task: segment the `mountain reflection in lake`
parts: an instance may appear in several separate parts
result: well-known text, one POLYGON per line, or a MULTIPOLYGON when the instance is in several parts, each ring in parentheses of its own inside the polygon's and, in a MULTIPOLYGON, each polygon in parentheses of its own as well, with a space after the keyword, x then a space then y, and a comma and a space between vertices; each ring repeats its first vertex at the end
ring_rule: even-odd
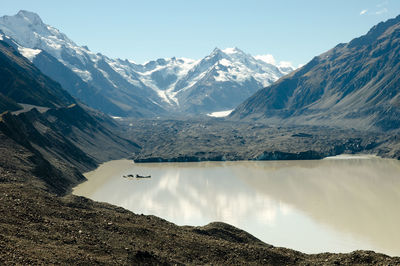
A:
POLYGON ((95 200, 111 203, 139 213, 156 215, 179 225, 204 225, 213 221, 223 221, 247 231, 265 242, 273 245, 286 247, 309 253, 324 252, 347 252, 358 249, 370 249, 392 255, 400 255, 400 231, 397 227, 400 223, 400 162, 372 157, 339 157, 315 161, 224 162, 174 163, 134 164, 127 160, 112 161, 104 164, 94 171, 86 174, 88 181, 75 188, 74 194, 85 196, 95 200), (121 177, 128 174, 152 175, 152 179, 127 179, 121 177))

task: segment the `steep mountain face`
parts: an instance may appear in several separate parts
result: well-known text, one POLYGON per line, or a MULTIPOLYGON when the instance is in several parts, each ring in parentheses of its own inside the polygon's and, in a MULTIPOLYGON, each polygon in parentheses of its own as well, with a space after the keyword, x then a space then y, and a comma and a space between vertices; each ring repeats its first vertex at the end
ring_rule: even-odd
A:
POLYGON ((0 94, 0 113, 2 113, 7 110, 14 111, 22 109, 22 106, 21 106, 17 103, 11 99, 5 96, 1 93, 0 94))
POLYGON ((165 103, 168 110, 174 112, 182 112, 194 114, 232 109, 244 99, 262 87, 272 83, 292 68, 283 69, 255 58, 237 48, 230 48, 223 50, 216 48, 211 54, 203 59, 197 61, 184 58, 159 59, 155 61, 151 61, 143 65, 139 65, 128 61, 119 61, 121 73, 136 74, 143 83, 154 90, 165 103))
POLYGON ((33 155, 28 158, 36 167, 33 171, 42 178, 49 190, 61 194, 65 193, 75 184, 84 180, 81 172, 95 168, 98 163, 109 160, 129 156, 141 148, 133 142, 122 138, 117 134, 118 126, 111 118, 97 111, 92 110, 79 104, 58 84, 43 74, 15 49, 6 43, 0 40, 0 108, 3 113, 0 116, 0 134, 4 140, 9 139, 22 146, 33 155), (24 107, 24 110, 12 111, 24 107))
POLYGON ((111 119, 101 114, 89 111, 77 104, 66 107, 52 108, 42 113, 35 108, 19 114, 13 114, 7 111, 0 116, 0 132, 22 146, 33 154, 31 161, 38 165, 35 171, 42 179, 51 191, 61 194, 66 193, 71 187, 84 180, 81 173, 94 169, 99 163, 110 160, 129 156, 141 148, 133 142, 122 138, 115 133, 117 126, 111 119))
POLYGON ((5 42, 0 41, 0 92, 3 96, 3 100, 7 97, 15 102, 48 107, 58 107, 75 103, 75 100, 67 92, 62 89, 60 85, 44 75, 24 57, 19 54, 19 52, 5 42))
POLYGON ((272 83, 282 76, 284 72, 275 66, 256 59, 237 48, 230 48, 223 50, 216 48, 211 54, 203 59, 198 63, 183 77, 177 82, 173 91, 180 105, 181 110, 191 113, 204 113, 232 109, 249 96, 261 88, 272 83))
POLYGON ((126 116, 128 113, 101 93, 97 88, 92 86, 85 82, 74 72, 45 51, 42 51, 34 57, 32 61, 35 66, 36 66, 46 75, 60 83, 64 89, 65 89, 72 95, 79 99, 86 104, 96 109, 101 110, 106 113, 113 114, 117 116, 126 116))
POLYGON ((241 104, 231 115, 233 119, 260 120, 278 124, 299 124, 326 125, 367 129, 381 129, 385 130, 396 129, 400 127, 400 16, 393 19, 383 22, 375 26, 365 35, 346 44, 340 44, 329 51, 316 57, 306 65, 281 79, 272 85, 261 90, 241 104))
POLYGON ((175 96, 174 89, 177 82, 188 73, 188 71, 196 65, 197 61, 185 58, 176 58, 174 57, 169 59, 159 59, 154 61, 150 61, 142 65, 140 64, 136 64, 128 60, 117 60, 118 64, 113 64, 113 65, 119 73, 129 80, 133 76, 139 78, 147 86, 157 93, 158 97, 169 111, 177 111, 179 108, 179 104, 178 100, 175 96))
POLYGON ((26 11, 20 11, 17 15, 0 17, 0 29, 5 35, 14 39, 19 46, 18 50, 46 74, 63 85, 64 88, 90 106, 116 116, 157 116, 169 113, 190 113, 195 114, 232 109, 241 102, 259 89, 272 83, 282 76, 292 71, 292 67, 279 67, 257 59, 235 48, 229 48, 224 50, 216 49, 208 56, 201 60, 196 60, 181 58, 160 59, 142 64, 137 64, 129 60, 111 59, 101 54, 94 54, 86 46, 78 46, 64 34, 52 27, 43 23, 37 14, 26 11))

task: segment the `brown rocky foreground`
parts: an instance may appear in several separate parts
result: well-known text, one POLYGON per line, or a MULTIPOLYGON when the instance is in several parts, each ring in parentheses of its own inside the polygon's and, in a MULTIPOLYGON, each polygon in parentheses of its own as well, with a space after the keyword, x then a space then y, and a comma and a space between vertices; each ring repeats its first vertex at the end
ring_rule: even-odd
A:
POLYGON ((40 176, 44 168, 36 166, 35 155, 5 136, 0 136, 0 265, 19 264, 79 264, 83 265, 98 264, 211 264, 227 265, 236 264, 294 265, 400 265, 400 258, 387 256, 370 251, 358 251, 346 254, 336 254, 328 253, 309 255, 285 248, 274 247, 262 242, 244 231, 223 223, 212 223, 203 227, 177 226, 158 217, 139 215, 118 207, 71 195, 58 196, 52 192, 40 176))
POLYGON ((400 258, 391 257, 369 251, 358 251, 347 254, 332 254, 328 253, 309 255, 288 249, 273 247, 260 241, 244 231, 223 223, 212 223, 203 227, 177 226, 160 218, 152 216, 138 215, 121 208, 107 204, 95 202, 85 198, 73 196, 58 197, 32 185, 21 183, 1 183, 0 188, 0 263, 5 264, 168 264, 214 264, 229 265, 234 264, 313 265, 317 264, 334 265, 400 265, 400 258))

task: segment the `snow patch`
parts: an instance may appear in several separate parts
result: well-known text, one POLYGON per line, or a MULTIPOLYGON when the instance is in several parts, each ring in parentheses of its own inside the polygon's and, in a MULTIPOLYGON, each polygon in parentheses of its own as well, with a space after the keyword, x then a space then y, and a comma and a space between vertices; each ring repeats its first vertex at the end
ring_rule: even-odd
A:
POLYGON ((221 118, 221 117, 225 117, 229 115, 234 109, 230 110, 222 111, 219 111, 207 114, 207 116, 221 118))
POLYGON ((114 120, 123 121, 123 118, 118 116, 111 116, 114 120))
MULTIPOLYGON (((166 91, 158 90, 156 91, 158 95, 162 100, 171 105, 172 105, 172 103, 166 91)), ((175 103, 176 100, 177 99, 173 99, 175 103)))
POLYGON ((231 66, 232 64, 230 61, 224 58, 220 60, 219 63, 220 65, 227 66, 231 66))
POLYGON ((26 58, 30 61, 32 62, 33 60, 42 50, 38 49, 34 49, 22 47, 18 47, 18 51, 26 58))
POLYGON ((237 48, 225 48, 227 49, 223 49, 222 52, 224 52, 226 54, 234 54, 239 52, 237 48))
POLYGON ((77 74, 83 81, 87 82, 93 79, 92 78, 92 77, 90 72, 86 70, 81 70, 77 68, 72 67, 71 70, 77 74))
POLYGON ((214 77, 214 80, 219 82, 223 82, 229 80, 226 74, 226 72, 222 71, 217 71, 217 73, 218 75, 214 77))

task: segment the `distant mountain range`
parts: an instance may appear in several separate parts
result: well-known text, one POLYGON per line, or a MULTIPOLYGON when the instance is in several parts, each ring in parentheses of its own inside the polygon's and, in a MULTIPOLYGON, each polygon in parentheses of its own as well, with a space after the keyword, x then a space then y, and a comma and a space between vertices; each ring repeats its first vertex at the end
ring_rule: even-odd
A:
POLYGON ((235 119, 251 121, 263 121, 270 124, 289 125, 322 125, 357 128, 362 129, 380 129, 387 130, 400 128, 400 15, 395 18, 381 23, 372 28, 366 35, 357 38, 346 44, 340 44, 325 53, 317 56, 304 66, 284 77, 275 83, 259 91, 234 110, 230 116, 231 119, 235 119))
MULTIPOLYGON (((378 130, 399 129, 400 122, 400 16, 374 26, 367 34, 346 44, 341 44, 318 56, 302 67, 294 71, 292 67, 272 64, 261 57, 249 55, 237 48, 214 49, 211 54, 200 60, 181 58, 160 59, 142 64, 138 64, 130 60, 112 59, 99 53, 95 54, 85 46, 79 46, 54 27, 44 24, 37 14, 21 10, 17 15, 0 17, 0 39, 33 63, 39 70, 57 82, 53 82, 41 73, 37 73, 42 82, 24 84, 16 83, 1 95, 0 110, 15 110, 21 107, 18 103, 59 106, 57 101, 65 96, 60 89, 62 87, 81 101, 89 106, 114 116, 149 117, 204 114, 235 109, 229 118, 234 120, 257 121, 280 125, 321 125, 350 128, 378 130), (39 97, 33 97, 37 101, 44 100, 48 102, 34 102, 25 93, 28 87, 35 87, 39 97), (53 95, 45 95, 41 87, 45 79, 47 85, 54 87, 51 91, 53 95)), ((16 57, 15 61, 23 63, 11 75, 17 76, 30 67, 16 57)), ((3 84, 8 84, 7 74, 3 73, 3 84)), ((71 98, 69 102, 76 101, 71 98)))
POLYGON ((44 73, 59 83, 73 95, 90 106, 115 116, 128 116, 145 117, 169 114, 201 114, 232 109, 258 90, 272 83, 293 70, 291 66, 274 65, 245 53, 237 48, 230 48, 223 50, 217 48, 208 56, 200 60, 180 58, 160 59, 142 64, 137 64, 131 60, 112 59, 99 53, 95 54, 85 46, 79 46, 54 27, 44 24, 37 14, 26 11, 20 11, 16 16, 4 16, 0 18, 0 38, 10 42, 14 42, 18 51, 32 62, 44 73))

